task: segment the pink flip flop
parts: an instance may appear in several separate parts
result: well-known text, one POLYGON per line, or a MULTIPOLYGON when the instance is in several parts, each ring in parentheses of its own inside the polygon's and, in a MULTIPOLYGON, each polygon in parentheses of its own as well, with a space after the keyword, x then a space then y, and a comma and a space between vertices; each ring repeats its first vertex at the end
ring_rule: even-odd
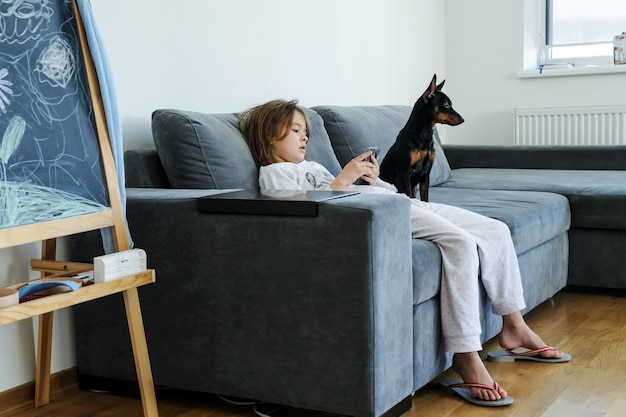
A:
POLYGON ((494 385, 493 386, 477 383, 466 383, 458 379, 450 378, 445 378, 438 381, 439 386, 445 391, 459 396, 463 399, 475 405, 490 407, 496 407, 509 405, 513 403, 514 399, 510 395, 499 400, 483 400, 476 397, 471 393, 470 388, 478 388, 490 390, 498 392, 499 391, 499 387, 498 383, 494 381, 494 385))
POLYGON ((551 350, 556 350, 556 348, 552 346, 547 346, 537 349, 524 351, 510 350, 492 351, 488 353, 487 360, 493 362, 512 362, 516 360, 522 360, 546 363, 561 363, 571 361, 571 355, 564 352, 562 352, 562 358, 547 358, 540 355, 540 353, 551 350))

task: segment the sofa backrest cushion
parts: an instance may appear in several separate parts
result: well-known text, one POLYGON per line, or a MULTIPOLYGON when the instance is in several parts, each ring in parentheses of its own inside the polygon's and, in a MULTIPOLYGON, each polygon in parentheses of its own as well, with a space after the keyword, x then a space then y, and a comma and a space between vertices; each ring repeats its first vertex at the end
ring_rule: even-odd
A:
POLYGON ((249 150, 237 126, 237 114, 211 114, 171 109, 153 111, 152 120, 152 131, 156 148, 168 178, 173 188, 217 189, 240 188, 254 189, 258 187, 256 168, 249 150))
MULTIPOLYGON (((168 179, 173 188, 224 189, 240 188, 245 189, 258 189, 258 172, 249 149, 237 125, 237 113, 211 114, 173 109, 161 109, 153 112, 152 119, 152 129, 155 145, 168 179)), ((304 109, 311 120, 313 134, 310 140, 308 151, 309 157, 323 164, 336 175, 340 170, 340 166, 332 150, 328 136, 323 127, 323 119, 312 110, 304 109)))
MULTIPOLYGON (((394 142, 398 133, 406 124, 412 108, 408 106, 396 105, 382 105, 380 106, 318 106, 312 107, 324 120, 324 124, 329 136, 337 158, 342 166, 371 146, 376 146, 380 148, 380 153, 378 159, 380 163, 389 149, 394 142)), ((453 174, 440 144, 438 135, 435 129, 435 144, 436 160, 430 175, 430 185, 433 186, 441 184, 449 180, 453 174)))

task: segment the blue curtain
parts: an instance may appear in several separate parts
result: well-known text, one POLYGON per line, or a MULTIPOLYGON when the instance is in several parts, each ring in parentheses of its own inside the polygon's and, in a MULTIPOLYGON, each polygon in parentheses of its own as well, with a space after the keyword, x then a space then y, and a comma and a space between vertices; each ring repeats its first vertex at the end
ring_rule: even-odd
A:
MULTIPOLYGON (((94 62, 99 82, 113 154, 117 170, 118 182, 125 214, 126 200, 123 155, 122 129, 118 111, 116 92, 112 73, 101 36, 98 30, 89 0, 77 0, 79 11, 83 21, 92 58, 94 62)), ((110 253, 114 251, 114 246, 111 229, 102 229, 102 236, 105 253, 110 253)), ((127 233, 131 248, 133 244, 127 227, 127 233)))

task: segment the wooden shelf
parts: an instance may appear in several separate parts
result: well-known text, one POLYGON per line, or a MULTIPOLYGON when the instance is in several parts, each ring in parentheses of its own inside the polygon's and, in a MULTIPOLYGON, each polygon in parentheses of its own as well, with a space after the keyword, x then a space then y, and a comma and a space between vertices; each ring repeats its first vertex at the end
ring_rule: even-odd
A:
POLYGON ((6 324, 29 318, 106 296, 155 282, 155 274, 154 270, 150 269, 143 272, 107 282, 94 284, 82 287, 75 291, 52 295, 29 301, 12 306, 0 308, 0 325, 6 324))

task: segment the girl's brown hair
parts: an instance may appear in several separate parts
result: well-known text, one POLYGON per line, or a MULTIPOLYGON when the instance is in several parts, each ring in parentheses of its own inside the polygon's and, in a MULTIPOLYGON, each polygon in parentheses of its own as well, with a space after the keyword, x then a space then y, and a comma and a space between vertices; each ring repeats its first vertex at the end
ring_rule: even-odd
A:
POLYGON ((300 112, 305 118, 307 132, 310 136, 311 131, 309 119, 304 111, 297 105, 298 101, 294 100, 289 101, 283 100, 274 100, 251 108, 239 114, 238 125, 251 151, 254 160, 257 166, 264 166, 276 162, 273 155, 271 143, 275 141, 280 141, 286 137, 293 121, 293 116, 296 111, 300 112))

